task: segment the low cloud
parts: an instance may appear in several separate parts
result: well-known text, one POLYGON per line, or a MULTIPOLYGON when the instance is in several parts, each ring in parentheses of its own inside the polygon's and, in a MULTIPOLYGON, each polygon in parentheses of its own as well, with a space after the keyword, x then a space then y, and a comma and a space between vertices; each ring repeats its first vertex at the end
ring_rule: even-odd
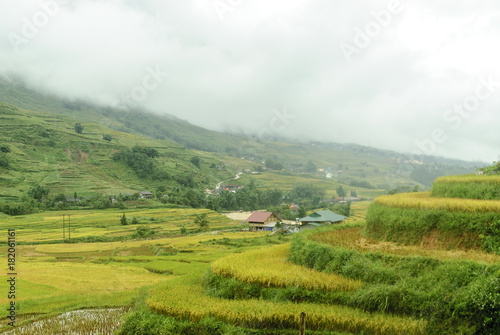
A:
POLYGON ((262 0, 218 1, 146 1, 42 0, 38 2, 1 2, 5 9, 0 12, 0 75, 21 75, 31 87, 73 99, 82 98, 109 105, 138 104, 157 113, 168 113, 206 128, 257 134, 262 129, 269 129, 277 110, 285 109, 293 116, 284 127, 275 127, 277 135, 298 139, 356 143, 411 153, 423 150, 418 143, 433 141, 432 154, 465 159, 492 161, 497 159, 496 145, 499 141, 496 107, 500 101, 500 86, 457 126, 445 119, 459 116, 446 111, 473 94, 481 78, 491 77, 494 83, 500 82, 496 61, 500 55, 499 3, 491 1, 472 3, 467 1, 419 2, 376 1, 334 2, 296 0, 267 2, 262 0), (436 129, 441 129, 447 140, 436 142, 431 138, 436 129), (152 69, 163 74, 160 81, 151 76, 152 69), (346 55, 346 44, 357 50, 346 55))

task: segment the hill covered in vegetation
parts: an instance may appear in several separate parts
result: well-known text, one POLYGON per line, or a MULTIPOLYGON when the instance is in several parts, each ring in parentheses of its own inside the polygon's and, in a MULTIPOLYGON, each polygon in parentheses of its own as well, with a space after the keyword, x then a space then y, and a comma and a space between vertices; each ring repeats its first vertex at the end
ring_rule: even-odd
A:
MULTIPOLYGON (((472 173, 483 164, 428 156, 422 156, 418 162, 412 160, 411 155, 352 144, 305 142, 300 137, 285 139, 273 138, 271 133, 265 140, 255 136, 237 136, 208 130, 167 114, 160 115, 137 109, 124 109, 106 106, 100 106, 87 101, 65 99, 29 89, 22 81, 8 80, 0 77, 0 101, 28 111, 42 112, 84 124, 93 124, 94 130, 101 128, 100 132, 127 133, 123 137, 135 136, 142 138, 142 143, 148 140, 159 141, 156 145, 182 147, 204 153, 238 169, 258 170, 263 167, 265 173, 282 174, 311 177, 328 181, 338 182, 333 189, 341 184, 351 188, 362 188, 373 191, 368 194, 375 195, 392 190, 399 192, 412 189, 417 185, 420 189, 430 187, 433 180, 439 176, 472 173)), ((276 178, 268 177, 263 182, 270 181, 275 182, 276 178)))

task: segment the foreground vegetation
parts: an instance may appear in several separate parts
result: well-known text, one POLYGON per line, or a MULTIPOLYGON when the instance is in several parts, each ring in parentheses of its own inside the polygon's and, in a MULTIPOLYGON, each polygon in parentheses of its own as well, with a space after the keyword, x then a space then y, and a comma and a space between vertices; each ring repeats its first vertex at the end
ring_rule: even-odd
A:
POLYGON ((185 228, 185 233, 200 232, 200 226, 195 223, 196 216, 205 214, 208 226, 212 230, 234 229, 239 230, 241 226, 241 222, 234 221, 219 213, 204 209, 181 208, 133 209, 127 210, 111 209, 98 211, 94 210, 79 210, 53 211, 21 216, 8 216, 0 213, 0 229, 16 229, 18 235, 17 242, 21 244, 33 244, 62 243, 64 236, 67 243, 90 242, 118 242, 133 239, 149 238, 154 237, 156 238, 181 235, 181 227, 185 228), (124 214, 127 219, 128 224, 124 225, 121 220, 124 214), (63 214, 64 218, 64 235, 63 232, 63 214))
MULTIPOLYGON (((16 263, 17 271, 16 290, 20 293, 16 296, 17 322, 19 326, 67 312, 84 309, 111 308, 130 306, 140 289, 169 279, 173 275, 185 275, 197 269, 204 270, 211 261, 232 252, 232 248, 213 243, 214 241, 228 239, 245 250, 267 244, 263 233, 209 233, 170 238, 126 240, 122 242, 95 243, 33 244, 51 239, 52 232, 47 228, 30 236, 26 244, 17 245, 16 254, 18 259, 16 263)), ((0 299, 2 323, 7 324, 7 305, 9 301, 6 295, 0 299)), ((30 215, 20 220, 20 225, 30 226, 30 215)), ((0 251, 3 255, 7 255, 7 247, 3 246, 0 251)), ((1 275, 0 280, 6 283, 7 275, 1 275)), ((19 228, 18 239, 23 237, 22 229, 19 228)), ((98 213, 94 213, 93 220, 99 220, 98 213)), ((175 217, 182 218, 182 212, 178 212, 175 217)), ((104 220, 107 213, 101 212, 104 220)), ((60 321, 51 321, 54 326, 60 321)), ((187 218, 192 215, 186 210, 187 218)))
POLYGON ((493 252, 500 252, 500 205, 499 201, 487 200, 443 198, 430 197, 428 192, 421 192, 378 197, 368 211, 367 218, 367 237, 407 244, 420 244, 435 243, 447 248, 481 249, 493 252))
POLYGON ((342 297, 344 304, 360 307, 368 311, 376 311, 425 318, 429 323, 425 332, 439 334, 449 333, 489 334, 499 330, 500 286, 500 264, 482 264, 470 260, 466 261, 448 260, 443 261, 428 257, 408 255, 398 256, 377 252, 360 252, 344 246, 330 245, 314 241, 303 236, 299 236, 293 241, 290 259, 294 262, 317 270, 340 275, 351 279, 360 280, 365 286, 348 297, 342 297))
POLYGON ((423 333, 425 323, 401 318, 368 313, 346 307, 321 305, 309 303, 296 304, 291 302, 284 302, 278 303, 255 300, 241 300, 235 301, 209 297, 204 294, 204 289, 200 283, 199 273, 188 278, 172 280, 154 288, 146 301, 149 307, 160 314, 165 314, 194 321, 199 321, 210 316, 227 323, 234 324, 241 324, 253 328, 292 328, 298 326, 301 311, 307 313, 308 329, 331 330, 342 330, 352 332, 366 332, 374 334, 399 334, 407 332, 414 334, 423 333))
POLYGON ((496 174, 492 175, 466 175, 454 176, 440 177, 433 183, 431 195, 435 197, 466 198, 465 199, 500 200, 500 176, 496 174))

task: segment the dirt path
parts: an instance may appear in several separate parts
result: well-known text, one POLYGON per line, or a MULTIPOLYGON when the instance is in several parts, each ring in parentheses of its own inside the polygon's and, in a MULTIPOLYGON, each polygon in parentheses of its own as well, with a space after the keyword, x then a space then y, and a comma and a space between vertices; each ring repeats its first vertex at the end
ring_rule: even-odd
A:
MULTIPOLYGON (((235 176, 235 178, 229 179, 230 180, 235 180, 239 179, 242 173, 243 172, 238 172, 235 176)), ((220 189, 221 184, 225 182, 225 181, 221 181, 216 185, 215 190, 216 190, 220 189)), ((227 181, 228 181, 227 179, 226 182, 227 181)))

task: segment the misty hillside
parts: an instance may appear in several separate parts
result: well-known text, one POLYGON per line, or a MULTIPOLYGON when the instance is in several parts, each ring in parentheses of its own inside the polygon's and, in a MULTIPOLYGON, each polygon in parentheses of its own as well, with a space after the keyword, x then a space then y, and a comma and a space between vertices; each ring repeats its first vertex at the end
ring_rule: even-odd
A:
POLYGON ((39 185, 49 188, 52 194, 62 193, 70 196, 76 192, 80 195, 131 193, 143 190, 154 190, 160 185, 169 188, 174 187, 205 188, 234 175, 234 171, 225 167, 223 163, 211 157, 197 154, 172 141, 161 141, 134 134, 114 130, 98 124, 82 122, 83 132, 78 133, 75 126, 78 122, 69 116, 22 110, 8 104, 0 103, 0 145, 2 149, 0 153, 0 197, 13 200, 18 199, 31 187, 39 185))
POLYGON ((157 115, 142 111, 99 106, 83 101, 72 101, 41 93, 28 89, 20 82, 14 82, 0 79, 0 101, 6 102, 2 105, 1 142, 11 146, 11 153, 3 155, 9 158, 9 170, 2 172, 3 197, 19 197, 28 184, 42 183, 52 187, 55 192, 73 193, 73 189, 86 193, 98 192, 109 193, 127 192, 150 188, 159 182, 153 178, 142 178, 130 167, 112 159, 114 152, 137 145, 155 148, 160 154, 154 163, 161 167, 166 177, 159 181, 169 187, 184 185, 198 189, 213 188, 217 182, 234 176, 234 170, 248 171, 239 182, 244 184, 254 180, 259 188, 274 188, 290 189, 298 183, 314 183, 322 187, 329 196, 335 196, 335 190, 340 184, 358 191, 363 195, 370 196, 384 193, 392 189, 406 190, 417 186, 421 189, 428 188, 437 176, 473 172, 480 164, 456 160, 424 156, 419 162, 410 162, 408 155, 352 144, 340 144, 313 142, 301 143, 299 139, 285 141, 261 141, 258 137, 229 135, 205 129, 168 115, 157 115), (190 160, 196 156, 202 157, 200 167, 194 166, 190 160), (75 123, 81 123, 85 129, 82 134, 75 133, 75 123), (112 137, 111 142, 102 138, 106 134, 112 137))

